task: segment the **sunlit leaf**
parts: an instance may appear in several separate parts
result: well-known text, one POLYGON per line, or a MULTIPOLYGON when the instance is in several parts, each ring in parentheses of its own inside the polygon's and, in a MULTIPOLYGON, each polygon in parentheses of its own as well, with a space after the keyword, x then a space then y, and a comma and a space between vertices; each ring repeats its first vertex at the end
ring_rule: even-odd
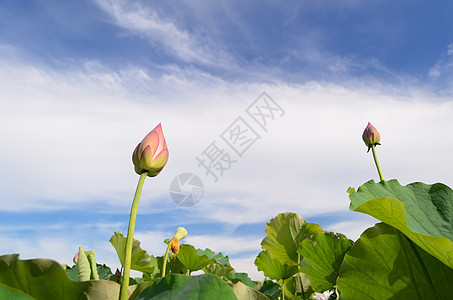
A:
POLYGON ((210 263, 210 259, 205 255, 199 255, 197 254, 197 250, 191 245, 188 244, 184 244, 180 246, 180 249, 178 254, 176 254, 176 258, 181 262, 181 264, 191 272, 195 271, 200 270, 205 267, 210 263))
POLYGON ((0 284, 20 291, 37 299, 49 300, 56 299, 74 300, 83 299, 91 299, 89 300, 102 299, 109 300, 118 298, 120 288, 119 284, 111 281, 99 280, 92 280, 81 282, 76 282, 69 279, 59 264, 53 260, 43 259, 19 260, 17 255, 4 255, 0 257, 0 284))
POLYGON ((278 260, 283 264, 292 265, 297 265, 299 257, 297 251, 300 247, 300 243, 305 239, 310 237, 314 232, 322 232, 323 230, 318 224, 308 223, 298 214, 286 212, 287 213, 281 213, 276 217, 272 219, 267 223, 265 231, 266 235, 261 244, 262 248, 268 250, 272 258, 278 260))
POLYGON ((236 282, 240 281, 247 286, 252 288, 255 289, 257 288, 257 284, 249 278, 247 273, 233 273, 229 274, 229 279, 234 283, 238 283, 236 282))
POLYGON ((416 244, 451 268, 453 268, 453 190, 446 185, 439 183, 429 185, 419 182, 410 184, 402 187, 397 180, 383 181, 376 183, 371 180, 364 184, 355 192, 351 192, 349 196, 351 201, 350 210, 366 213, 399 230, 416 244))
POLYGON ((270 298, 253 288, 244 284, 240 281, 231 286, 232 289, 238 300, 269 300, 270 298))
POLYGON ((420 299, 451 299, 451 285, 453 281, 453 270, 419 247, 398 230, 384 223, 380 223, 366 230, 345 256, 340 269, 337 285, 345 299, 420 299))
MULTIPOLYGON (((156 258, 150 255, 144 250, 140 249, 140 243, 137 239, 133 239, 132 253, 131 262, 131 269, 138 271, 145 272, 152 275, 157 274, 159 270, 156 258)), ((116 251, 122 266, 124 261, 126 244, 126 238, 120 232, 115 232, 110 241, 116 251)))
POLYGON ((208 257, 208 258, 212 260, 213 259, 218 263, 226 267, 229 262, 229 260, 228 256, 225 256, 220 252, 216 254, 211 250, 207 248, 206 250, 197 249, 197 254, 201 256, 204 255, 208 257))
POLYGON ((286 279, 291 277, 296 274, 298 270, 297 266, 293 265, 289 265, 283 264, 278 260, 271 258, 269 251, 265 250, 260 252, 255 261, 255 266, 256 264, 258 270, 263 272, 266 277, 277 280, 282 279, 286 279))
POLYGON ((303 241, 299 250, 299 253, 304 257, 301 264, 301 271, 307 275, 314 290, 315 291, 320 293, 326 290, 332 290, 336 282, 339 270, 345 254, 351 247, 353 242, 341 234, 337 234, 330 232, 324 232, 320 233, 315 233, 311 239, 307 239, 303 241))

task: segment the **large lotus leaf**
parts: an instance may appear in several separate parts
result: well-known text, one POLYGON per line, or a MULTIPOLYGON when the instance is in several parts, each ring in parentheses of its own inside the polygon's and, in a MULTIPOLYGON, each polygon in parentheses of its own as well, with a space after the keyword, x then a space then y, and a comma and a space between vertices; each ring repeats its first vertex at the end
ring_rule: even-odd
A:
POLYGON ((226 266, 224 266, 218 263, 210 263, 204 268, 203 269, 204 272, 216 275, 219 277, 224 278, 229 278, 230 274, 233 274, 235 271, 233 267, 232 267, 229 262, 226 266))
MULTIPOLYGON (((159 272, 158 264, 156 258, 150 255, 144 250, 140 249, 140 243, 137 239, 133 239, 132 253, 131 260, 131 269, 134 270, 150 274, 152 277, 159 272)), ((126 237, 118 232, 114 232, 114 234, 111 238, 110 241, 116 251, 120 261, 123 266, 124 262, 126 243, 126 237)))
POLYGON ((183 266, 189 270, 191 272, 197 271, 200 270, 205 267, 209 264, 211 260, 205 255, 201 255, 197 254, 197 250, 191 245, 187 244, 180 245, 180 249, 178 254, 176 254, 176 258, 181 262, 183 266))
POLYGON ((298 269, 297 265, 289 265, 283 264, 278 260, 272 259, 270 254, 268 250, 264 250, 260 252, 255 261, 255 266, 256 264, 258 270, 263 272, 266 277, 277 280, 290 278, 297 273, 298 269))
POLYGON ((451 299, 451 285, 453 281, 453 270, 419 247, 398 230, 384 223, 380 223, 365 231, 344 257, 337 281, 337 286, 345 299, 377 299, 381 300, 390 299, 451 299))
POLYGON ((265 232, 266 236, 261 243, 262 248, 268 250, 272 258, 277 260, 284 264, 297 266, 299 258, 297 251, 300 247, 300 243, 306 238, 310 237, 314 233, 323 231, 319 225, 311 223, 307 223, 305 219, 295 213, 284 212, 272 219, 267 223, 265 232))
POLYGON ((440 260, 453 269, 453 191, 446 185, 439 183, 429 185, 422 183, 412 183, 406 186, 401 186, 397 180, 383 181, 376 183, 372 180, 360 186, 357 192, 352 191, 349 196, 351 201, 350 210, 366 213, 399 230, 420 247, 440 260))
POLYGON ((211 261, 211 263, 218 263, 225 267, 228 265, 229 261, 229 257, 227 256, 225 256, 220 252, 217 254, 208 248, 204 250, 198 249, 197 250, 197 254, 201 256, 203 255, 207 256, 207 257, 212 260, 213 259, 216 261, 211 261))
POLYGON ((0 284, 0 299, 3 300, 34 300, 32 297, 26 294, 21 291, 2 284, 0 284))
POLYGON ((337 234, 330 232, 324 232, 320 233, 315 233, 311 239, 307 239, 302 242, 299 252, 303 257, 300 270, 307 275, 309 279, 314 291, 319 292, 323 292, 326 290, 332 290, 336 282, 339 270, 345 254, 351 247, 353 243, 352 241, 342 234, 337 234))
POLYGON ((250 287, 254 289, 257 289, 257 283, 253 281, 249 278, 247 273, 232 273, 230 274, 229 275, 229 279, 234 283, 239 282, 239 281, 246 285, 246 286, 250 287))
MULTIPOLYGON (((179 261, 173 253, 169 252, 168 255, 166 267, 166 274, 174 273, 175 274, 182 274, 189 275, 190 271, 179 261)), ((163 256, 158 256, 160 257, 156 257, 158 265, 159 270, 163 270, 163 266, 164 258, 163 256)), ((159 277, 163 277, 163 274, 159 273, 159 277)))
POLYGON ((157 280, 149 287, 144 290, 136 299, 139 300, 149 300, 154 299, 156 300, 165 299, 169 300, 173 299, 202 300, 210 300, 214 299, 219 300, 232 300, 237 299, 233 291, 230 286, 217 276, 209 274, 205 274, 197 276, 190 276, 178 274, 170 274, 162 278, 157 280))
POLYGON ((36 299, 43 299, 47 300, 60 299, 70 300, 89 299, 95 300, 96 299, 118 299, 120 285, 112 281, 98 280, 79 282, 71 281, 66 275, 60 264, 52 260, 44 259, 19 260, 17 254, 0 256, 0 284, 19 290, 31 296, 36 299))
POLYGON ((238 300, 269 300, 270 298, 255 289, 248 286, 239 281, 231 286, 232 289, 236 296, 238 300))
POLYGON ((261 289, 260 287, 259 291, 264 294, 270 298, 276 298, 280 295, 281 291, 280 290, 280 286, 275 282, 271 280, 265 280, 262 284, 261 289))

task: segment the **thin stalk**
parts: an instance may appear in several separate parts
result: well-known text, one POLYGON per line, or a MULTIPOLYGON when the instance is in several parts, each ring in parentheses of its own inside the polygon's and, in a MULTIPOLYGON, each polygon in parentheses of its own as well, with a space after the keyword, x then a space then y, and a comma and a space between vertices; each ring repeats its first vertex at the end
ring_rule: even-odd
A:
POLYGON ((138 207, 140 197, 144 182, 148 174, 149 173, 145 172, 140 175, 140 178, 136 190, 131 209, 129 222, 128 231, 126 242, 126 248, 124 262, 124 270, 121 285, 120 300, 127 300, 127 295, 128 291, 130 270, 131 262, 132 249, 133 239, 133 235, 135 227, 136 218, 138 207))
POLYGON ((282 300, 285 300, 285 280, 283 279, 282 294, 282 300))
POLYGON ((166 274, 166 266, 168 258, 169 248, 170 250, 170 245, 168 245, 166 251, 163 263, 162 273, 161 277, 164 278, 166 274))
POLYGON ((304 300, 305 298, 305 296, 303 283, 300 273, 301 273, 300 270, 300 264, 301 260, 300 258, 300 254, 298 254, 298 276, 300 283, 301 289, 301 293, 304 300))
POLYGON ((372 145, 372 150, 374 161, 378 171, 380 179, 380 181, 383 181, 384 180, 382 174, 379 164, 376 153, 375 149, 375 145, 372 145))

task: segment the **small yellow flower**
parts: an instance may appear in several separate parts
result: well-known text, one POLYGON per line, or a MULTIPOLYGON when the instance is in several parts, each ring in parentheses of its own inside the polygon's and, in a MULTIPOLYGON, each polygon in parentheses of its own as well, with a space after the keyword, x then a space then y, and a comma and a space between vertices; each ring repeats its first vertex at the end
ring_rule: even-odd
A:
POLYGON ((180 253, 179 252, 179 241, 186 237, 187 235, 187 230, 183 227, 178 227, 175 234, 168 244, 170 251, 174 254, 180 253))
POLYGON ((174 254, 178 254, 179 252, 179 240, 174 237, 170 240, 169 245, 170 251, 174 254))

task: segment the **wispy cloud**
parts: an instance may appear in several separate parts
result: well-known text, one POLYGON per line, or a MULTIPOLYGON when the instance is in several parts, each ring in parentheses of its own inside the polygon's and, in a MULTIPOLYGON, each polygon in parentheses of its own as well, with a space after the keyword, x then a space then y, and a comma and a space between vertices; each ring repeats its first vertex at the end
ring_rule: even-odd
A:
MULTIPOLYGON (((195 71, 174 67, 157 74, 133 65, 123 69, 113 69, 96 60, 77 61, 72 68, 57 70, 35 64, 3 59, 0 63, 0 134, 2 141, 0 152, 0 196, 3 200, 2 211, 22 211, 66 209, 95 206, 99 211, 128 212, 137 177, 131 166, 131 152, 135 146, 158 122, 162 122, 170 151, 170 160, 163 173, 146 184, 140 205, 141 213, 160 212, 166 229, 175 222, 172 215, 176 207, 171 201, 168 192, 170 181, 181 172, 198 173, 204 181, 206 196, 197 206, 184 210, 184 217, 179 222, 217 223, 222 232, 219 236, 195 235, 186 240, 198 248, 209 247, 240 259, 242 250, 259 252, 260 237, 242 235, 233 238, 231 232, 241 224, 265 222, 282 211, 294 211, 305 217, 348 210, 349 202, 345 191, 348 186, 357 186, 371 178, 378 178, 371 158, 360 138, 367 121, 371 121, 381 133, 382 145, 378 150, 385 179, 398 178, 403 185, 415 181, 453 183, 453 178, 448 165, 453 147, 453 140, 445 138, 452 131, 453 103, 448 97, 433 97, 431 93, 409 86, 390 89, 384 85, 369 85, 366 80, 356 80, 357 84, 349 87, 317 81, 299 84, 275 81, 272 85, 258 81, 250 83, 231 82, 195 71), (214 140, 221 142, 220 135, 262 91, 267 91, 286 111, 284 117, 275 121, 267 132, 261 131, 261 137, 216 184, 198 167, 195 158, 214 140)), ((108 240, 114 227, 102 229, 102 238, 81 237, 69 242, 61 235, 39 243, 36 239, 15 243, 18 238, 1 236, 6 242, 0 250, 5 253, 21 252, 29 257, 44 256, 67 262, 80 243, 88 249, 94 248, 106 262, 116 262, 115 253, 108 240), (46 248, 45 243, 55 245, 56 252, 46 248), (32 251, 34 242, 39 244, 38 250, 32 251)), ((165 247, 161 241, 175 233, 166 231, 142 234, 138 228, 137 237, 151 253, 161 255, 165 247)), ((357 226, 368 226, 350 219, 351 223, 333 225, 327 229, 337 230, 351 237, 358 235, 357 226)), ((43 235, 59 228, 42 228, 43 235)), ((224 151, 230 151, 227 144, 223 144, 224 151)))
POLYGON ((114 23, 134 34, 144 37, 155 46, 160 47, 183 62, 195 63, 203 65, 224 67, 233 62, 229 54, 223 51, 207 37, 202 37, 196 32, 192 32, 187 29, 181 28, 172 20, 170 16, 163 16, 149 6, 145 6, 135 2, 119 0, 97 0, 97 4, 112 17, 114 23))
POLYGON ((453 79, 453 43, 450 43, 447 47, 446 51, 442 54, 440 59, 429 69, 428 75, 429 83, 434 91, 439 94, 445 94, 449 95, 452 93, 453 89, 451 86, 451 83, 453 79))

